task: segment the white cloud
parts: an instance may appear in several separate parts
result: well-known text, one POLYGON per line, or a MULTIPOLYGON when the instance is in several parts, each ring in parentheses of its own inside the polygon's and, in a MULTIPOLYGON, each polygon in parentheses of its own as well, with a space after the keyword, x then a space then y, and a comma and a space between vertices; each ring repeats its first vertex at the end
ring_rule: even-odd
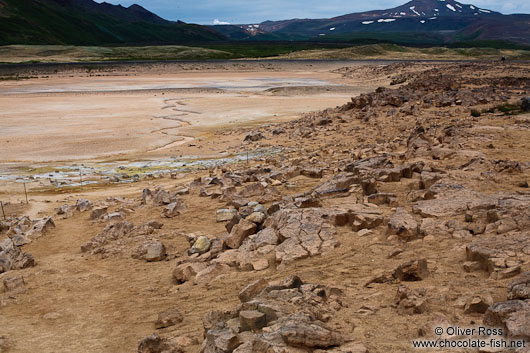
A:
POLYGON ((221 21, 218 19, 214 19, 213 21, 213 25, 230 25, 230 23, 229 22, 221 21))

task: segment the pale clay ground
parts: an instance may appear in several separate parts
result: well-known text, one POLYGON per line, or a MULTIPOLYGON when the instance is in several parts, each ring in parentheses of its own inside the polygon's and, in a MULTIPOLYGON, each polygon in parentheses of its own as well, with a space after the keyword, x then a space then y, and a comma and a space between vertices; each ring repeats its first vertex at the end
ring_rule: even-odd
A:
POLYGON ((345 84, 339 75, 330 73, 327 66, 324 70, 316 65, 311 72, 306 69, 283 71, 224 72, 156 74, 116 75, 99 77, 65 76, 0 82, 0 145, 2 149, 0 161, 19 161, 30 162, 78 160, 151 152, 180 153, 167 147, 174 147, 189 141, 207 129, 269 121, 274 122, 294 118, 304 112, 319 110, 343 104, 353 95, 373 90, 374 86, 370 84, 354 87, 346 91, 335 86, 345 84), (265 91, 271 87, 286 86, 316 86, 320 94, 316 95, 303 89, 277 94, 265 91), (333 85, 327 92, 324 85, 333 85), (222 87, 224 91, 208 89, 222 87))

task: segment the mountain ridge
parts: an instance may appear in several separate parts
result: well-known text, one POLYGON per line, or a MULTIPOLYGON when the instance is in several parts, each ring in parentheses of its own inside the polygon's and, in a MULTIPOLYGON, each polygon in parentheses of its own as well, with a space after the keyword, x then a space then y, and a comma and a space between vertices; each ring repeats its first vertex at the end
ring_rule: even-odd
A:
POLYGON ((0 45, 15 44, 53 44, 86 45, 137 44, 179 44, 200 41, 217 41, 226 39, 225 36, 208 27, 180 22, 175 22, 166 20, 138 5, 132 5, 127 8, 120 5, 113 5, 105 2, 100 4, 90 0, 0 0, 0 45))
POLYGON ((394 8, 353 13, 328 18, 312 19, 295 19, 275 21, 265 21, 258 24, 236 25, 239 31, 234 28, 230 31, 220 26, 213 27, 230 38, 232 33, 237 33, 240 38, 253 39, 276 37, 292 40, 312 40, 316 39, 325 40, 367 37, 380 38, 388 37, 393 33, 396 41, 401 33, 418 33, 419 41, 423 38, 433 43, 446 44, 466 40, 508 40, 514 43, 530 45, 530 15, 507 15, 470 4, 464 4, 454 0, 413 0, 394 8), (503 31, 496 30, 496 26, 503 29, 503 31), (244 31, 246 35, 240 32, 244 31))

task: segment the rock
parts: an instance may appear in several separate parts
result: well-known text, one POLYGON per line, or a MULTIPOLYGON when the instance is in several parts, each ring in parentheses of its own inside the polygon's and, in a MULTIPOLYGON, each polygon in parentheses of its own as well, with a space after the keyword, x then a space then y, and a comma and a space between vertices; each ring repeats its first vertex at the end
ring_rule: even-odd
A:
POLYGON ((90 218, 92 220, 96 220, 102 218, 105 214, 106 216, 108 208, 106 207, 98 207, 100 208, 96 208, 91 211, 90 218))
POLYGON ((6 272, 12 270, 24 269, 25 268, 35 266, 35 261, 32 255, 28 253, 23 252, 15 245, 11 239, 7 238, 0 242, 0 273, 6 272))
POLYGON ((321 184, 313 189, 313 193, 314 192, 319 195, 331 195, 339 193, 347 193, 353 184, 359 184, 361 181, 358 175, 351 173, 339 173, 331 178, 331 179, 321 184))
POLYGON ((235 225, 239 223, 239 221, 243 218, 239 215, 240 214, 236 212, 232 219, 230 219, 228 223, 225 224, 225 229, 229 232, 231 232, 235 225))
POLYGON ((408 314, 408 315, 424 313, 427 309, 427 302, 424 291, 422 292, 414 290, 406 286, 401 284, 398 288, 394 301, 394 303, 397 307, 398 312, 401 314, 408 314))
POLYGON ((125 218, 121 212, 114 212, 104 216, 105 221, 109 223, 111 223, 122 222, 125 218))
POLYGON ((87 242, 81 246, 81 252, 89 252, 93 254, 103 252, 105 245, 111 242, 124 237, 132 232, 134 227, 133 223, 125 221, 119 221, 119 222, 111 224, 105 227, 101 233, 96 236, 92 238, 87 242))
POLYGON ((388 225, 388 233, 398 235, 401 239, 406 240, 412 240, 416 238, 418 234, 418 224, 415 220, 412 215, 407 212, 404 208, 398 207, 393 215, 389 218, 388 225))
POLYGON ((422 171, 421 174, 420 178, 421 182, 421 188, 424 189, 428 189, 432 186, 437 182, 442 179, 444 175, 443 174, 424 171, 422 171))
POLYGON ((138 349, 138 353, 182 353, 183 351, 181 347, 177 343, 172 341, 168 339, 162 338, 156 333, 147 337, 140 342, 138 349))
POLYGON ((218 209, 216 212, 216 222, 223 222, 232 220, 238 213, 236 209, 218 209))
POLYGON ((337 346, 343 343, 343 338, 338 334, 327 328, 323 325, 311 320, 306 316, 298 314, 294 314, 278 320, 279 322, 271 327, 280 334, 286 344, 292 346, 298 347, 319 348, 325 348, 337 346))
POLYGON ((265 137, 263 134, 263 133, 257 131, 253 131, 246 135, 244 141, 251 141, 253 142, 258 141, 265 138, 265 137))
POLYGON ((179 213, 187 208, 186 207, 182 200, 178 199, 177 200, 169 204, 164 208, 162 213, 162 217, 168 218, 172 218, 177 216, 181 214, 179 213))
POLYGON ((251 331, 258 330, 264 327, 267 323, 265 314, 255 310, 248 310, 246 311, 241 311, 239 314, 239 318, 241 331, 251 331))
POLYGON ((158 329, 164 328, 175 325, 182 322, 184 318, 183 317, 183 316, 178 309, 172 309, 164 311, 158 314, 158 318, 156 322, 155 323, 155 328, 158 329))
POLYGON ((518 265, 516 266, 509 267, 504 270, 498 272, 498 279, 505 279, 514 277, 520 273, 521 271, 521 266, 518 265))
POLYGON ((294 200, 295 202, 295 206, 299 208, 318 208, 323 206, 321 201, 317 198, 309 197, 299 197, 294 200))
POLYGON ((251 300, 264 290, 269 284, 265 279, 260 279, 248 285, 239 292, 239 298, 241 302, 247 302, 251 300))
POLYGON ((145 205, 146 205, 152 202, 154 196, 151 190, 149 189, 143 189, 142 194, 142 204, 145 205))
POLYGON ((420 281, 428 277, 429 273, 427 267, 427 262, 424 258, 419 260, 412 260, 400 265, 393 271, 392 275, 393 277, 402 281, 420 281))
POLYGON ((244 219, 247 221, 249 221, 259 225, 259 224, 263 223, 266 217, 264 213, 258 212, 254 212, 244 219))
POLYGON ((210 250, 211 244, 211 242, 209 238, 205 236, 199 236, 191 248, 188 252, 190 255, 196 253, 201 254, 205 253, 210 250))
POLYGON ((65 204, 57 208, 56 209, 56 214, 58 215, 62 215, 66 217, 70 215, 71 211, 71 207, 69 205, 65 204))
POLYGON ((493 303, 491 296, 487 295, 489 296, 475 296, 471 298, 468 299, 465 304, 464 311, 465 314, 480 313, 484 314, 487 310, 493 303))
POLYGON ((171 195, 167 191, 163 190, 159 190, 155 195, 153 199, 153 204, 157 206, 161 206, 170 204, 172 201, 171 195))
POLYGON ((245 199, 261 196, 265 194, 265 187, 260 183, 253 183, 248 185, 247 185, 234 195, 234 198, 245 199))
POLYGON ((177 284, 181 284, 188 281, 194 279, 197 274, 205 269, 206 269, 207 265, 203 263, 184 263, 177 266, 173 271, 172 275, 177 284))
POLYGON ((336 231, 333 224, 342 225, 346 224, 350 217, 348 210, 313 208, 306 209, 283 209, 274 214, 273 220, 270 222, 272 228, 276 230, 280 243, 276 248, 276 261, 287 264, 295 260, 310 256, 314 256, 334 249, 338 244, 334 237, 336 231))
POLYGON ((498 235, 487 238, 475 240, 466 247, 466 256, 468 261, 475 261, 480 263, 483 270, 486 270, 491 273, 503 271, 507 268, 506 259, 509 258, 517 263, 522 261, 526 258, 525 255, 530 247, 530 233, 525 232, 513 234, 510 238, 503 235, 498 235), (519 256, 512 256, 519 253, 519 256))
POLYGON ((76 210, 83 212, 92 209, 93 205, 94 204, 90 201, 86 199, 79 199, 81 200, 77 200, 75 208, 76 208, 76 210))
POLYGON ((510 300, 508 301, 494 304, 487 309, 483 319, 483 324, 488 327, 498 327, 503 329, 504 335, 510 338, 530 339, 530 302, 519 300, 510 300))
POLYGON ((175 192, 177 194, 175 195, 183 196, 181 195, 186 195, 190 193, 188 188, 181 186, 182 187, 178 187, 175 192))
POLYGON ((420 215, 425 218, 432 217, 448 217, 463 214, 468 210, 489 209, 494 207, 498 202, 498 198, 494 195, 488 195, 468 190, 459 188, 445 196, 434 199, 417 201, 413 208, 413 212, 420 215))
POLYGON ((6 291, 11 291, 15 289, 20 288, 25 286, 25 282, 23 276, 19 275, 16 276, 4 278, 3 283, 4 287, 6 291))
POLYGON ((239 248, 242 242, 250 235, 254 234, 257 228, 255 223, 243 219, 237 224, 233 227, 225 242, 228 247, 234 249, 239 248))
POLYGON ((233 333, 228 329, 222 329, 218 330, 208 330, 205 335, 205 338, 201 347, 200 353, 230 353, 234 351, 240 344, 241 346, 241 341, 237 335, 233 333))
POLYGON ((530 299, 530 272, 524 272, 516 279, 512 281, 508 284, 508 299, 513 300, 517 299, 526 300, 530 299))
POLYGON ((39 220, 36 220, 31 228, 26 233, 26 237, 33 239, 37 238, 44 234, 45 234, 51 229, 56 227, 54 222, 52 218, 50 217, 46 217, 39 220))
POLYGON ((154 241, 156 242, 151 242, 147 247, 147 252, 145 258, 147 262, 152 262, 161 261, 166 258, 166 248, 165 246, 162 242, 158 241, 154 241))

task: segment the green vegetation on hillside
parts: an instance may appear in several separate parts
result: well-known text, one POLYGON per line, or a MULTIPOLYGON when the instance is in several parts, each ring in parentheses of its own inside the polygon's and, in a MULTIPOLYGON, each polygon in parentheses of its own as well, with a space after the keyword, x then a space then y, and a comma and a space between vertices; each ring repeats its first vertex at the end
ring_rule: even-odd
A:
POLYGON ((51 0, 0 0, 0 45, 13 44, 55 44, 96 45, 122 43, 149 43, 166 44, 187 43, 198 41, 221 40, 223 36, 207 27, 174 22, 165 21, 146 11, 138 13, 131 10, 106 4, 82 4, 70 0, 58 2, 51 0))
POLYGON ((218 60, 254 58, 306 59, 343 60, 384 59, 409 60, 471 60, 475 59, 492 60, 498 60, 501 56, 505 56, 509 59, 530 60, 530 50, 522 50, 486 48, 456 48, 438 47, 424 48, 408 47, 391 44, 377 44, 354 46, 346 46, 341 44, 302 43, 211 43, 196 47, 182 46, 106 47, 66 46, 54 45, 50 46, 32 45, 13 45, 0 47, 0 62, 7 63, 68 62, 123 61, 137 61, 154 60, 158 61, 171 60, 218 60))

